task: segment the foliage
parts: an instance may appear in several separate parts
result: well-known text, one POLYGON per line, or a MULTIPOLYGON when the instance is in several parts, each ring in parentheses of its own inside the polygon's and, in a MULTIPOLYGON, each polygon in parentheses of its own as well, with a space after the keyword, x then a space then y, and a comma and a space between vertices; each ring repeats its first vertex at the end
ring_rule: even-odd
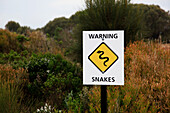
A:
POLYGON ((79 105, 79 100, 75 99, 73 96, 73 92, 72 91, 67 95, 69 96, 66 96, 65 100, 64 100, 66 104, 67 108, 70 112, 78 113, 79 110, 80 112, 79 108, 80 110, 79 105))
MULTIPOLYGON (((107 89, 108 99, 107 97, 108 105, 108 112, 140 112, 144 113, 149 112, 168 112, 169 110, 169 100, 167 99, 169 96, 168 92, 169 88, 169 66, 168 68, 169 62, 168 64, 170 54, 169 50, 170 46, 168 45, 161 44, 150 42, 136 41, 138 42, 132 43, 126 48, 125 57, 125 85, 123 86, 108 86, 107 89)), ((94 86, 90 91, 89 89, 89 108, 91 112, 100 112, 100 87, 99 87, 94 86)))
POLYGON ((151 5, 137 4, 133 5, 138 8, 140 8, 140 12, 141 10, 144 14, 144 17, 146 28, 147 31, 145 31, 147 35, 145 36, 144 37, 152 39, 152 38, 155 39, 159 38, 159 35, 164 36, 162 37, 164 41, 166 41, 170 40, 170 39, 167 39, 167 37, 170 32, 170 15, 158 6, 156 5, 151 5))
POLYGON ((0 52, 4 53, 8 53, 12 50, 13 50, 19 53, 22 51, 30 49, 28 48, 30 47, 26 47, 26 44, 28 44, 30 39, 29 38, 24 36, 25 35, 20 35, 13 32, 10 32, 7 30, 0 29, 0 52))
POLYGON ((49 38, 47 38, 46 35, 42 34, 44 33, 40 31, 34 31, 28 34, 29 36, 29 38, 30 42, 29 40, 26 44, 25 42, 25 47, 29 49, 28 50, 31 54, 32 52, 37 53, 47 53, 47 52, 55 54, 60 52, 58 51, 57 46, 54 40, 55 39, 49 38))
POLYGON ((95 87, 92 88, 88 93, 89 105, 88 103, 89 107, 89 111, 94 113, 98 113, 101 112, 101 105, 100 107, 101 103, 101 100, 100 102, 101 98, 100 93, 101 92, 100 87, 95 86, 95 87))
POLYGON ((21 68, 16 70, 11 67, 12 66, 4 65, 0 65, 0 112, 3 113, 20 113, 24 108, 24 112, 28 112, 28 109, 23 106, 25 105, 22 105, 23 97, 22 89, 23 89, 22 85, 24 85, 27 79, 26 77, 27 77, 26 71, 22 69, 21 68))
POLYGON ((68 112, 69 112, 73 113, 72 112, 76 113, 89 112, 89 98, 88 100, 89 92, 88 87, 84 86, 86 87, 83 87, 82 91, 80 92, 78 96, 74 95, 72 90, 67 96, 66 96, 64 101, 65 101, 67 108, 68 112))
POLYGON ((5 25, 6 29, 7 29, 12 32, 17 32, 17 30, 20 26, 19 23, 18 23, 14 21, 10 21, 5 25))
MULTIPOLYGON (((134 10, 134 6, 130 4, 130 1, 128 0, 118 0, 120 1, 112 0, 86 0, 86 5, 87 9, 80 15, 80 23, 82 27, 83 30, 125 30, 125 32, 126 44, 131 41, 135 41, 137 37, 135 37, 140 30, 143 25, 142 24, 142 17, 141 12, 140 14, 138 10, 134 10)), ((139 36, 138 37, 139 39, 139 36)))
POLYGON ((75 25, 79 24, 79 17, 83 11, 78 11, 69 18, 70 22, 74 24, 75 25))
POLYGON ((21 49, 22 50, 26 49, 24 47, 24 41, 28 41, 30 40, 26 37, 22 35, 19 35, 16 37, 19 43, 21 44, 19 46, 21 49))
POLYGON ((127 47, 127 52, 124 60, 129 62, 125 62, 126 67, 126 76, 130 76, 135 78, 138 77, 141 89, 140 90, 148 99, 151 102, 155 102, 155 103, 157 107, 158 111, 165 112, 169 111, 168 110, 169 102, 167 101, 168 95, 168 90, 169 82, 168 84, 169 74, 169 67, 168 69, 169 62, 168 64, 170 54, 169 49, 170 48, 169 45, 165 44, 154 44, 152 41, 147 43, 141 42, 137 42, 133 44, 130 45, 128 49, 127 47))
POLYGON ((51 37, 55 36, 56 29, 58 28, 62 28, 63 29, 68 28, 69 24, 69 20, 68 19, 64 17, 59 17, 61 18, 56 18, 52 21, 51 21, 45 25, 42 29, 46 35, 47 32, 51 37))
POLYGON ((31 28, 26 26, 22 26, 18 28, 17 31, 18 34, 22 34, 26 36, 27 35, 30 30, 31 32, 31 28))
POLYGON ((54 32, 54 39, 56 40, 60 39, 60 35, 59 34, 62 30, 62 28, 58 27, 57 27, 54 32))
POLYGON ((74 43, 72 49, 73 47, 73 53, 76 54, 77 58, 78 61, 81 62, 82 44, 82 31, 95 30, 124 30, 125 32, 125 46, 131 41, 139 40, 140 39, 140 35, 139 35, 142 31, 143 26, 143 22, 142 13, 133 6, 135 5, 130 4, 130 1, 128 0, 86 0, 86 8, 85 10, 78 13, 79 17, 79 22, 73 31, 74 36, 77 42, 74 43))
POLYGON ((11 66, 15 69, 19 68, 20 67, 24 67, 27 63, 27 58, 28 56, 27 55, 29 54, 27 50, 22 51, 20 54, 12 50, 7 54, 6 53, 4 54, 0 53, 0 64, 8 64, 6 63, 11 64, 11 66))
POLYGON ((9 50, 14 50, 20 52, 18 51, 22 51, 21 50, 19 46, 19 43, 16 38, 18 35, 15 33, 10 32, 7 30, 0 29, 0 52, 4 53, 8 53, 11 51, 9 50))
POLYGON ((60 56, 62 55, 43 54, 45 55, 39 54, 41 55, 33 55, 30 60, 27 67, 29 75, 29 79, 28 90, 30 94, 37 98, 51 100, 51 103, 54 103, 56 100, 59 104, 56 106, 60 107, 62 106, 62 102, 65 96, 69 92, 72 90, 76 93, 76 92, 80 91, 82 86, 80 73, 81 73, 79 68, 71 63, 65 60, 60 56))
POLYGON ((125 38, 128 44, 125 54, 125 86, 107 86, 108 102, 108 112, 168 112, 169 110, 169 64, 170 48, 168 44, 158 44, 151 41, 147 42, 139 41, 133 43, 128 43, 135 41, 141 37, 148 38, 156 38, 161 34, 163 40, 169 40, 170 34, 169 26, 170 22, 170 15, 159 7, 154 5, 130 4, 129 0, 86 0, 86 9, 78 12, 70 17, 69 19, 63 17, 54 19, 41 29, 33 31, 27 26, 20 26, 17 22, 11 21, 6 24, 6 30, 0 29, 0 64, 8 64, 6 65, 0 65, 0 112, 31 112, 38 108, 41 103, 50 103, 50 105, 43 106, 43 110, 38 109, 41 113, 50 110, 50 106, 54 106, 54 108, 51 112, 75 112, 101 112, 100 105, 100 88, 96 86, 88 88, 86 87, 82 88, 82 73, 79 64, 80 63, 74 64, 65 59, 77 62, 81 62, 81 50, 82 36, 81 31, 86 30, 125 30, 125 38), (29 101, 33 102, 32 98, 37 99, 33 106, 29 109, 29 101), (144 21, 142 20, 142 16, 144 17, 144 21), (48 110, 45 107, 49 108, 48 110))
POLYGON ((22 43, 24 41, 29 41, 29 39, 22 35, 19 35, 16 37, 18 41, 22 43))

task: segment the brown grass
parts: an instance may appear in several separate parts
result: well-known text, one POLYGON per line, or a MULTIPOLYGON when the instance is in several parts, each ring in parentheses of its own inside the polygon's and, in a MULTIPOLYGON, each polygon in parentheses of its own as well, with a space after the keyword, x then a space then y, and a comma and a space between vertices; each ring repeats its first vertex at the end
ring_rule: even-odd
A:
POLYGON ((6 65, 0 65, 0 105, 0 112, 3 113, 20 113, 24 108, 24 112, 27 112, 27 108, 25 108, 22 104, 23 96, 22 87, 27 80, 26 74, 27 75, 25 70, 24 69, 20 69, 16 70, 11 67, 12 66, 6 65))
MULTIPOLYGON (((107 97, 108 105, 108 111, 109 113, 116 112, 138 112, 142 113, 155 112, 169 112, 169 108, 170 104, 169 100, 170 96, 169 94, 170 80, 170 46, 166 44, 155 43, 151 41, 149 42, 138 41, 133 43, 132 43, 126 48, 125 57, 125 85, 123 86, 108 86, 107 89, 108 99, 107 97)), ((97 112, 101 111, 100 110, 100 87, 96 86, 89 91, 89 98, 90 104, 89 102, 90 111, 97 112)))

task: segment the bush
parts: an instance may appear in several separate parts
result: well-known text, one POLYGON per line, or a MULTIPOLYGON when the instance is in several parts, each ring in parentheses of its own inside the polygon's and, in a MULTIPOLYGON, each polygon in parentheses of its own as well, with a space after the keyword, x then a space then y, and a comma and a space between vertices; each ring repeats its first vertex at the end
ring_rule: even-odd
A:
POLYGON ((37 98, 46 100, 46 99, 50 101, 51 99, 51 103, 56 102, 56 101, 59 103, 58 106, 61 106, 63 100, 65 96, 69 92, 70 92, 72 89, 75 93, 80 91, 82 86, 81 78, 80 74, 81 74, 80 70, 77 66, 72 64, 72 63, 65 60, 60 56, 62 55, 43 54, 45 55, 40 54, 38 55, 33 55, 30 60, 27 67, 29 75, 29 79, 28 90, 30 94, 31 95, 37 98))
POLYGON ((45 53, 49 52, 55 54, 58 52, 57 49, 57 47, 54 39, 52 38, 47 38, 45 34, 42 33, 44 32, 38 31, 34 31, 28 34, 29 36, 29 40, 31 41, 28 41, 25 45, 26 48, 28 48, 29 53, 33 53, 31 52, 38 53, 45 53))
MULTIPOLYGON (((167 99, 169 95, 168 93, 169 87, 169 72, 168 61, 170 54, 169 50, 170 46, 165 44, 159 44, 151 42, 148 42, 138 41, 134 43, 132 43, 126 48, 125 57, 125 85, 123 86, 108 86, 107 89, 107 97, 108 107, 108 112, 140 112, 144 113, 151 112, 155 113, 158 112, 165 112, 165 113, 169 111, 169 100, 167 99)), ((100 87, 93 87, 89 92, 89 110, 92 112, 100 112, 100 87)))
POLYGON ((29 41, 29 39, 22 35, 19 35, 16 37, 19 42, 22 43, 24 41, 29 41))
POLYGON ((11 51, 9 50, 14 50, 18 52, 22 50, 20 49, 18 40, 16 39, 17 35, 18 34, 10 32, 7 30, 0 29, 0 52, 4 53, 8 53, 11 51))
MULTIPOLYGON (((66 96, 64 101, 65 101, 67 109, 69 113, 71 112, 72 113, 72 112, 76 113, 89 112, 89 105, 88 107, 89 101, 88 97, 89 95, 89 89, 85 86, 84 88, 83 86, 81 93, 80 91, 79 95, 74 95, 72 90, 67 96, 66 96)), ((100 106, 100 103, 99 104, 100 106)))
POLYGON ((28 55, 28 51, 26 50, 22 51, 20 54, 13 50, 11 50, 10 53, 6 54, 8 53, 0 53, 0 60, 1 58, 0 64, 8 64, 6 63, 11 64, 11 66, 15 69, 19 68, 20 67, 24 67, 27 63, 27 59, 25 58, 30 57, 26 55, 28 55))

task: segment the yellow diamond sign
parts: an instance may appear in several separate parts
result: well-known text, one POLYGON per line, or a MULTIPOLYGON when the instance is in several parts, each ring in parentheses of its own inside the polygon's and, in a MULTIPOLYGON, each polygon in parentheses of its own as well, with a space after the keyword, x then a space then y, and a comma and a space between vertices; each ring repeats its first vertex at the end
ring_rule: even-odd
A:
POLYGON ((91 62, 103 73, 104 73, 118 60, 118 56, 108 47, 110 46, 107 46, 104 42, 100 44, 89 56, 90 57, 88 57, 91 62))

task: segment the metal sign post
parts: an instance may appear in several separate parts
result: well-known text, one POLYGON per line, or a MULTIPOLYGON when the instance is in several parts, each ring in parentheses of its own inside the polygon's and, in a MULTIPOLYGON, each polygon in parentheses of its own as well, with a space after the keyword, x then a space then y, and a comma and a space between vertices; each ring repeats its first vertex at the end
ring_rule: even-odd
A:
POLYGON ((101 113, 107 113, 107 86, 105 85, 101 85, 101 113))

